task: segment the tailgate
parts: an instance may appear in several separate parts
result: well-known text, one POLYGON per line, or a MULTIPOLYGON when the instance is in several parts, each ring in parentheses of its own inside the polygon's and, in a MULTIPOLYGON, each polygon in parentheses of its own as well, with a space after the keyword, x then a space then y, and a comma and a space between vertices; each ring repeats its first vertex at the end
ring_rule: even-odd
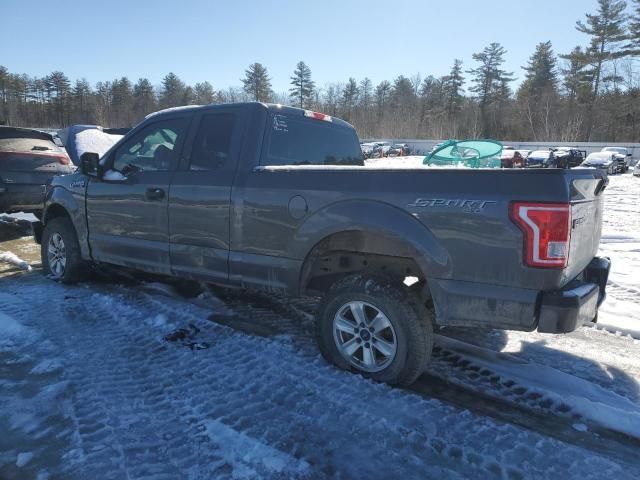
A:
POLYGON ((573 278, 582 272, 597 253, 601 236, 604 202, 603 193, 608 182, 608 178, 603 172, 593 169, 578 169, 571 172, 580 172, 580 177, 570 179, 571 205, 571 235, 569 253, 569 263, 567 267, 567 278, 573 278))

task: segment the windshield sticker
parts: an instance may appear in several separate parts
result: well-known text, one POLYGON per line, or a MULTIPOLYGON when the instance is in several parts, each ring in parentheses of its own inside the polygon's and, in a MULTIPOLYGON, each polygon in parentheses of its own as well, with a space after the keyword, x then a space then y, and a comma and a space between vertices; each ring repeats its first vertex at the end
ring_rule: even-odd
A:
POLYGON ((288 127, 285 116, 276 114, 273 118, 273 130, 275 131, 284 132, 288 132, 288 127))

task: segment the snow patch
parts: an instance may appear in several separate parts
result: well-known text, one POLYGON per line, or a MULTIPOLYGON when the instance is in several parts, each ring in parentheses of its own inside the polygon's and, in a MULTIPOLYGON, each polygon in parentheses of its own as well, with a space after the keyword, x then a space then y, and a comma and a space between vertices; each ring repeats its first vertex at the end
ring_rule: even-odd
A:
POLYGON ((271 474, 294 474, 299 475, 308 473, 310 467, 308 463, 303 460, 299 460, 283 452, 265 444, 234 429, 217 420, 208 420, 205 424, 207 434, 211 440, 224 447, 223 454, 226 460, 233 468, 233 478, 256 478, 260 476, 260 472, 265 470, 271 474))
POLYGON ((63 369, 62 365, 59 360, 55 359, 45 359, 32 368, 30 372, 32 374, 40 375, 54 372, 63 369))
POLYGON ((12 252, 2 252, 0 255, 0 262, 8 263, 16 266, 21 269, 28 271, 32 271, 32 267, 25 261, 20 258, 12 252))
POLYGON ((490 350, 447 337, 436 335, 437 341, 440 346, 448 350, 453 351, 465 357, 478 366, 487 368, 500 375, 515 381, 531 390, 543 393, 548 398, 571 407, 575 412, 602 426, 640 439, 640 407, 627 398, 605 389, 600 386, 583 379, 546 366, 522 360, 509 354, 490 350))
POLYGON ((16 336, 21 334, 25 332, 25 327, 13 318, 1 312, 0 313, 0 335, 7 337, 16 336))
POLYGON ((22 452, 17 455, 16 466, 20 468, 23 467, 29 463, 33 457, 33 453, 29 452, 22 452))
POLYGON ((576 423, 572 425, 572 429, 573 428, 577 431, 582 432, 586 432, 588 431, 588 427, 585 424, 581 423, 576 423))

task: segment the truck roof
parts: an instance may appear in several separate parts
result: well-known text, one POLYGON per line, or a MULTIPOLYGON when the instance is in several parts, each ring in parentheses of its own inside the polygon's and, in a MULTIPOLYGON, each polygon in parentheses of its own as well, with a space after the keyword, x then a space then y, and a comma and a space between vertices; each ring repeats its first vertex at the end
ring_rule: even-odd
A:
MULTIPOLYGON (((230 107, 261 108, 274 112, 293 115, 299 115, 304 116, 306 112, 311 112, 310 110, 278 104, 255 102, 240 102, 236 103, 219 104, 197 105, 192 105, 173 107, 161 110, 148 114, 145 119, 161 115, 169 114, 178 111, 184 111, 189 112, 203 110, 213 110, 230 107)), ((341 119, 326 115, 331 123, 341 126, 353 128, 351 124, 341 119)))

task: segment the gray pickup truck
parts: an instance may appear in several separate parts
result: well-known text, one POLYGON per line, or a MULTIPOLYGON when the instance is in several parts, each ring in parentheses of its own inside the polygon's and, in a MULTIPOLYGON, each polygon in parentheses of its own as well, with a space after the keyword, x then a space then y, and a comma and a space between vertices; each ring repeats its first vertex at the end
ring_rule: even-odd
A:
POLYGON ((600 237, 606 174, 594 169, 418 169, 365 167, 356 131, 346 122, 317 112, 260 103, 251 103, 171 109, 149 116, 99 159, 97 154, 84 153, 77 173, 55 178, 47 193, 42 222, 36 229, 45 273, 66 283, 82 280, 94 263, 106 263, 228 286, 263 289, 291 296, 316 295, 324 297, 317 313, 317 337, 322 355, 336 365, 391 384, 411 384, 424 370, 431 354, 434 327, 461 326, 562 333, 596 320, 598 307, 603 300, 610 265, 608 259, 595 257, 600 237))

